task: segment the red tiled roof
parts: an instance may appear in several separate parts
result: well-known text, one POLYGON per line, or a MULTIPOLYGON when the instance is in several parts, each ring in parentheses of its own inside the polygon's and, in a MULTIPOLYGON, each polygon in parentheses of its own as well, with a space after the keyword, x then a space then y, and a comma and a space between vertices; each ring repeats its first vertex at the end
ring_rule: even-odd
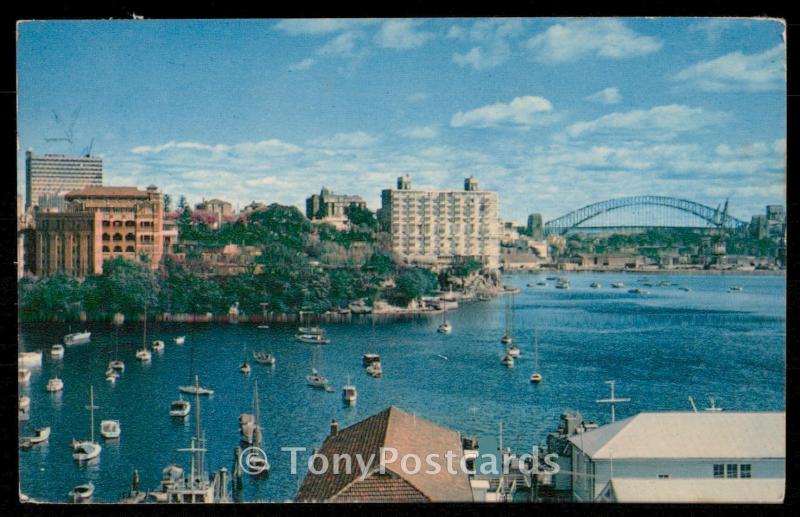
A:
POLYGON ((418 501, 420 496, 429 501, 472 501, 472 495, 467 475, 458 468, 462 452, 459 433, 436 425, 424 419, 409 414, 393 406, 326 438, 318 454, 327 456, 329 468, 320 474, 308 473, 296 497, 297 501, 318 501, 341 500, 356 497, 363 501, 382 501, 386 498, 401 498, 408 495, 409 501, 418 501), (407 454, 415 454, 424 463, 431 452, 439 456, 440 472, 436 474, 425 473, 429 466, 423 463, 420 473, 412 474, 402 471, 400 459, 407 454), (375 476, 374 472, 380 468, 381 447, 397 449, 397 461, 386 463, 385 470, 390 476, 375 476), (333 454, 350 455, 353 467, 349 474, 341 467, 338 474, 333 474, 333 454), (358 480, 362 474, 356 458, 360 454, 363 462, 369 464, 372 457, 372 473, 363 480, 358 480), (446 454, 450 451, 457 474, 449 474, 446 463, 446 454), (366 494, 371 489, 376 491, 371 497, 366 494))
POLYGON ((362 480, 359 479, 331 498, 331 502, 350 503, 359 503, 363 502, 376 503, 418 503, 430 502, 430 499, 405 480, 390 474, 382 475, 377 471, 362 480))
POLYGON ((148 192, 142 191, 135 187, 101 186, 102 187, 87 187, 82 189, 70 191, 65 194, 65 198, 69 198, 106 197, 127 197, 148 198, 148 192))

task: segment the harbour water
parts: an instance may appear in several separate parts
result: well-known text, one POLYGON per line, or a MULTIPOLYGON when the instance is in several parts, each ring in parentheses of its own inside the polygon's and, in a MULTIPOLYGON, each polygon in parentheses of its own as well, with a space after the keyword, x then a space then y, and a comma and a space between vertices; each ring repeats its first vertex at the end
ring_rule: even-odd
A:
POLYGON ((49 444, 20 452, 21 491, 38 500, 66 502, 68 490, 91 479, 96 487, 94 502, 116 502, 129 488, 134 469, 139 471, 141 490, 156 490, 164 466, 176 462, 188 469, 190 457, 175 449, 188 446, 194 433, 194 414, 184 422, 169 418, 169 403, 178 397, 178 386, 190 383, 192 361, 203 385, 216 390, 211 398, 202 398, 202 423, 208 442, 207 467, 233 469, 233 449, 239 445, 238 415, 252 410, 253 381, 258 380, 264 441, 272 468, 268 478, 245 478, 240 497, 243 501, 291 500, 306 471, 305 458, 326 438, 333 416, 343 428, 391 405, 462 432, 492 439, 503 422, 505 443, 516 452, 526 452, 556 426, 560 412, 576 408, 590 420, 607 423, 610 411, 594 402, 609 395, 605 380, 616 379, 617 395, 633 399, 617 406, 617 419, 643 411, 690 410, 689 395, 702 409, 711 395, 725 411, 785 410, 785 276, 710 276, 652 275, 650 282, 670 282, 670 287, 645 287, 651 294, 629 294, 647 274, 567 274, 572 288, 525 287, 545 279, 545 274, 506 276, 506 284, 522 288, 514 300, 514 341, 523 351, 513 370, 502 366, 505 297, 466 304, 446 315, 454 328, 448 336, 436 332, 440 315, 401 321, 378 321, 373 328, 368 316, 348 324, 326 324, 330 345, 322 346, 320 370, 336 389, 335 394, 312 389, 305 384, 315 346, 294 341, 295 325, 260 329, 254 324, 148 324, 148 341, 164 339, 166 351, 154 354, 150 364, 140 364, 133 355, 141 345, 141 324, 127 322, 119 331, 119 350, 127 368, 115 385, 107 382, 103 375, 114 349, 114 331, 109 323, 88 324, 92 343, 68 347, 63 360, 50 359, 48 350, 69 331, 64 324, 23 325, 19 335, 23 351, 44 350, 43 367, 34 369, 29 387, 19 388, 31 398, 31 421, 20 425, 20 436, 30 435, 35 427, 52 426, 49 444), (80 466, 71 459, 70 440, 89 436, 89 414, 87 410, 90 383, 94 385, 96 434, 99 441, 99 420, 110 418, 121 420, 121 439, 105 442, 98 463, 80 466), (254 371, 247 377, 238 372, 245 343, 249 350, 270 350, 277 358, 276 368, 263 367, 247 357, 254 371), (364 352, 381 353, 384 373, 380 379, 370 378, 360 365, 364 352), (532 385, 534 329, 538 330, 542 385, 532 385), (359 393, 356 406, 346 407, 340 393, 349 374, 359 393), (55 396, 45 391, 47 380, 56 373, 65 381, 65 391, 55 396), (290 471, 290 454, 280 447, 305 447, 295 476, 290 471), (176 345, 172 337, 186 334, 186 345, 176 345), (611 289, 612 282, 625 282, 625 289, 611 289), (594 281, 602 284, 601 290, 588 287, 594 281), (743 291, 729 292, 730 286, 741 286, 743 291))

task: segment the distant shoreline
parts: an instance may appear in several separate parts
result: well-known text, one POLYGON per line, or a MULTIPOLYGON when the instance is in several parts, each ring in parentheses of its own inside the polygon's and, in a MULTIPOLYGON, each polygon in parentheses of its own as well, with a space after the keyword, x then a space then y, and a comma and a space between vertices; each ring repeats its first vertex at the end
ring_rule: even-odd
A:
POLYGON ((722 270, 710 269, 706 270, 692 269, 683 269, 673 270, 665 269, 651 270, 609 269, 583 268, 574 270, 543 269, 535 270, 504 271, 502 274, 511 276, 523 274, 545 274, 560 275, 570 273, 621 273, 643 275, 651 274, 696 275, 739 276, 786 276, 786 269, 772 270, 722 270))

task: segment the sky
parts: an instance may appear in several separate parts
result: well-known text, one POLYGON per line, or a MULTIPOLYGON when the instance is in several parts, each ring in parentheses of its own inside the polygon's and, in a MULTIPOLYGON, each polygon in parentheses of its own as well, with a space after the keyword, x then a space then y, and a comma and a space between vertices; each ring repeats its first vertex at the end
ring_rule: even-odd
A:
POLYGON ((339 193, 362 195, 372 210, 380 208, 380 190, 394 187, 397 176, 410 174, 413 187, 462 189, 464 178, 475 175, 481 188, 499 192, 501 218, 523 224, 529 213, 539 212, 547 221, 591 203, 617 197, 648 194, 680 197, 715 207, 729 198, 731 215, 747 220, 770 204, 785 204, 786 99, 784 25, 774 20, 710 18, 443 18, 435 19, 373 19, 58 21, 25 22, 18 25, 18 190, 24 192, 24 152, 78 154, 88 149, 103 160, 105 185, 156 185, 175 199, 184 194, 192 204, 214 196, 242 206, 254 200, 296 205, 304 211, 305 198, 325 187, 339 193))

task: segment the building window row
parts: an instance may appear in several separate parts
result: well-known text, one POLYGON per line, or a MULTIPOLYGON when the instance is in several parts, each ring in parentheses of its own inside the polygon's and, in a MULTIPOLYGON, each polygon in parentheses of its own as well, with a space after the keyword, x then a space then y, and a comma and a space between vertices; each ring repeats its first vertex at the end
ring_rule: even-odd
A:
POLYGON ((727 478, 752 478, 752 464, 713 464, 713 477, 718 479, 727 478))

